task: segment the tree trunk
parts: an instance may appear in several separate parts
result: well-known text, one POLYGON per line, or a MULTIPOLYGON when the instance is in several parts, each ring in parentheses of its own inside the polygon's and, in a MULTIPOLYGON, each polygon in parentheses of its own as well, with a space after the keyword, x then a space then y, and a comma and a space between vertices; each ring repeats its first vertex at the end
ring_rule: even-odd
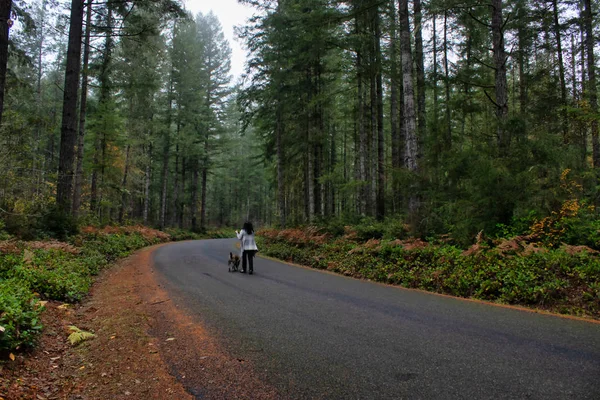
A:
POLYGON ((417 86, 417 115, 419 136, 420 140, 424 140, 426 132, 426 94, 425 79, 424 58, 422 32, 422 21, 421 0, 414 0, 414 25, 415 47, 416 82, 417 86))
MULTIPOLYGON (((197 216, 198 196, 198 191, 199 169, 199 162, 197 156, 192 163, 192 169, 191 196, 190 212, 191 214, 191 228, 193 232, 198 232, 197 216)), ((203 169, 204 172, 204 166, 203 169)))
POLYGON ((182 154, 181 165, 181 182, 179 187, 179 191, 178 195, 179 199, 178 208, 178 225, 180 229, 184 229, 184 200, 186 181, 186 157, 182 154))
POLYGON ((167 195, 167 187, 169 171, 169 164, 171 141, 171 137, 170 133, 172 118, 172 105, 173 83, 173 69, 171 69, 168 96, 168 104, 166 121, 164 145, 163 150, 161 180, 162 178, 161 189, 161 195, 159 225, 160 229, 164 229, 166 225, 167 195))
MULTIPOLYGON (((36 111, 38 115, 42 115, 42 106, 43 102, 42 95, 43 58, 44 52, 44 26, 46 22, 45 14, 46 6, 46 0, 42 0, 40 7, 40 17, 37 23, 39 31, 39 39, 37 45, 37 68, 36 97, 36 111)), ((38 177, 35 187, 35 194, 38 195, 43 183, 44 175, 44 161, 42 162, 42 167, 38 169, 38 160, 41 138, 43 137, 44 127, 44 122, 42 118, 38 118, 35 129, 34 148, 34 154, 31 174, 38 177)), ((45 160, 45 155, 41 158, 45 160)))
POLYGON ((356 16, 355 21, 356 29, 356 33, 359 37, 359 42, 357 52, 356 65, 357 73, 357 103, 359 147, 358 152, 358 179, 359 183, 358 198, 358 211, 361 216, 366 216, 367 198, 367 147, 367 134, 365 124, 365 109, 364 86, 363 79, 364 75, 363 66, 363 45, 361 36, 362 30, 359 10, 356 10, 356 16))
MULTIPOLYGON (((207 156, 205 156, 203 162, 201 181, 201 207, 200 230, 205 231, 207 227, 206 223, 207 223, 206 213, 207 195, 207 187, 208 163, 209 161, 207 156)), ((205 155, 208 151, 208 141, 205 146, 205 155)))
MULTIPOLYGON (((337 162, 336 135, 336 128, 333 124, 331 135, 330 161, 330 168, 329 173, 332 177, 335 171, 337 162)), ((330 212, 329 216, 336 217, 336 196, 334 182, 330 182, 329 208, 330 212)))
POLYGON ((369 132, 370 136, 369 167, 368 179, 370 187, 368 190, 369 195, 368 200, 368 216, 376 217, 377 207, 377 167, 378 136, 377 117, 378 113, 377 106, 376 75, 377 75, 376 55, 376 44, 377 38, 375 30, 375 20, 377 17, 377 8, 373 7, 371 11, 373 15, 369 17, 372 22, 370 33, 371 37, 369 49, 369 92, 370 97, 369 104, 370 128, 369 132))
POLYGON ((127 198, 127 182, 129 170, 130 156, 130 145, 128 144, 126 148, 126 155, 124 171, 121 187, 122 193, 121 202, 119 210, 118 219, 119 223, 122 224, 124 220, 125 210, 127 198))
POLYGON ((79 0, 72 0, 71 5, 70 23, 64 86, 63 108, 61 130, 61 140, 57 190, 57 204, 63 212, 70 213, 72 202, 73 168, 77 135, 77 97, 78 93, 81 55, 81 47, 83 8, 83 2, 79 0))
POLYGON ((497 138, 500 155, 504 156, 508 154, 511 139, 509 130, 505 127, 508 114, 508 89, 506 67, 506 56, 504 46, 504 39, 503 30, 504 24, 502 12, 502 0, 492 0, 491 14, 492 20, 492 36, 493 54, 495 73, 495 93, 496 97, 495 101, 497 122, 497 138))
POLYGON ((284 170, 284 161, 283 134, 282 107, 280 100, 277 101, 276 123, 276 141, 277 163, 277 175, 278 197, 278 208, 280 229, 285 229, 286 225, 285 193, 284 170))
POLYGON ((148 154, 147 163, 145 169, 145 177, 144 175, 145 180, 144 191, 143 208, 143 212, 142 216, 144 225, 148 225, 148 220, 150 197, 151 170, 152 150, 152 146, 151 143, 148 147, 148 154))
MULTIPOLYGON (((399 85, 397 73, 397 59, 396 48, 397 44, 396 31, 396 8, 395 6, 396 0, 390 0, 389 4, 390 26, 390 42, 389 46, 390 72, 390 102, 391 146, 392 167, 394 171, 393 186, 394 198, 398 188, 397 180, 395 177, 397 171, 401 166, 398 115, 398 85, 399 85)), ((392 212, 396 212, 395 207, 392 212)))
POLYGON ((557 51, 559 72, 561 95, 561 105, 563 109, 560 114, 562 130, 563 132, 563 142, 568 143, 568 124, 566 112, 564 108, 567 104, 567 93, 565 75, 565 71, 563 59, 561 34, 560 29, 558 4, 557 0, 552 0, 553 2, 554 32, 557 45, 557 51))
POLYGON ((87 98, 88 72, 90 41, 92 6, 92 0, 88 0, 86 19, 86 31, 84 43, 83 65, 82 72, 82 80, 80 104, 79 129, 77 148, 77 159, 75 173, 75 181, 73 195, 73 216, 77 217, 81 203, 81 195, 83 180, 83 168, 84 146, 87 98))
MULTIPOLYGON (((414 100, 413 77, 412 67, 413 63, 410 41, 410 31, 408 7, 408 0, 400 0, 399 5, 399 18, 401 33, 402 68, 403 82, 404 114, 403 116, 405 128, 405 156, 404 154, 405 165, 408 170, 414 173, 418 172, 418 141, 416 127, 416 121, 414 100)), ((409 215, 414 228, 415 221, 414 218, 418 210, 418 196, 415 185, 413 185, 408 196, 409 200, 409 215)))
POLYGON ((10 19, 12 4, 12 0, 2 0, 0 3, 0 126, 2 123, 3 107, 6 78, 8 55, 9 34, 9 30, 12 25, 12 20, 10 19))
POLYGON ((377 150, 377 195, 376 216, 378 220, 383 220, 385 216, 385 165, 384 132, 383 93, 382 72, 381 49, 381 33, 379 12, 375 17, 375 56, 376 78, 377 112, 377 141, 378 145, 377 150))
MULTIPOLYGON (((102 53, 100 69, 98 80, 100 85, 99 92, 99 106, 108 105, 111 94, 111 89, 110 76, 111 72, 110 65, 112 61, 112 48, 114 42, 112 36, 112 10, 113 4, 109 2, 106 6, 107 15, 106 20, 107 31, 105 35, 105 45, 102 53)), ((105 129, 96 132, 94 151, 94 168, 92 174, 90 210, 94 212, 98 206, 98 196, 99 186, 98 181, 102 182, 105 168, 106 134, 105 129)), ((102 112, 108 112, 105 108, 102 112)))
POLYGON ((313 112, 313 106, 311 105, 312 99, 312 78, 310 68, 306 72, 306 82, 309 87, 309 97, 306 106, 308 115, 306 127, 306 150, 307 158, 306 171, 307 179, 306 183, 307 189, 308 213, 306 217, 309 224, 313 221, 315 213, 315 194, 314 185, 315 173, 314 157, 315 153, 314 138, 314 124, 315 124, 313 112))
MULTIPOLYGON (((587 89, 589 94, 589 100, 591 111, 592 113, 597 114, 598 110, 597 91, 595 72, 594 42, 595 43, 593 32, 593 16, 591 0, 584 0, 585 8, 585 15, 584 20, 586 36, 587 63, 588 75, 587 89)), ((598 118, 592 118, 591 123, 592 149, 593 168, 600 168, 600 143, 598 137, 598 118)))
POLYGON ((444 36, 443 40, 444 56, 444 68, 445 100, 445 135, 444 139, 447 150, 451 146, 452 140, 451 114, 450 103, 450 82, 449 73, 448 50, 448 40, 447 36, 448 28, 448 13, 449 12, 445 11, 444 16, 444 36))
POLYGON ((433 147, 433 166, 435 173, 434 178, 437 182, 438 175, 437 170, 439 166, 439 161, 441 150, 442 139, 440 133, 439 110, 438 67, 438 51, 437 20, 437 15, 433 13, 432 18, 432 63, 433 105, 433 123, 432 132, 435 139, 433 147))

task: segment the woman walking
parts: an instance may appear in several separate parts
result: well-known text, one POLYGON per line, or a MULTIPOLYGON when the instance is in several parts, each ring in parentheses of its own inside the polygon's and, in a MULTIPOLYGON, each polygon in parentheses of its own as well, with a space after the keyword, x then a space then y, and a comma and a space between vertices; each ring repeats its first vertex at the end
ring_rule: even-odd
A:
POLYGON ((254 234, 254 230, 251 222, 245 222, 241 231, 235 231, 238 239, 241 240, 242 260, 242 273, 246 273, 246 268, 248 264, 249 267, 249 274, 253 274, 253 259, 258 249, 256 245, 254 234))

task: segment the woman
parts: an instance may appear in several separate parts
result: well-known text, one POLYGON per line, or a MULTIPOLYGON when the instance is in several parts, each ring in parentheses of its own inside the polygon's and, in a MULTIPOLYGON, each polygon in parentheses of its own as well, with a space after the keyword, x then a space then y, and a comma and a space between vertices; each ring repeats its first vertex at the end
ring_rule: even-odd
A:
POLYGON ((258 250, 255 240, 253 227, 250 221, 245 222, 241 231, 235 231, 238 239, 241 240, 242 260, 242 273, 246 273, 246 268, 248 262, 249 265, 249 274, 253 274, 253 259, 255 255, 258 250))

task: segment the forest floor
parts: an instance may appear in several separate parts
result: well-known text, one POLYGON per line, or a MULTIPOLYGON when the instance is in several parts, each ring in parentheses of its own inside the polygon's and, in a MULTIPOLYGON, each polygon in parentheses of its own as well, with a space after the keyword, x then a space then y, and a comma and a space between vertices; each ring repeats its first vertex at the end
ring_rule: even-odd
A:
POLYGON ((242 399, 259 398, 277 398, 275 390, 259 380, 248 362, 229 356, 207 332, 178 309, 170 300, 154 276, 151 264, 151 253, 157 246, 140 251, 100 274, 89 295, 81 304, 65 307, 61 302, 48 302, 42 316, 44 328, 39 344, 33 351, 16 355, 14 360, 0 363, 0 400, 7 399, 164 399, 223 398, 242 399), (95 333, 95 337, 73 348, 67 341, 70 325, 95 333))

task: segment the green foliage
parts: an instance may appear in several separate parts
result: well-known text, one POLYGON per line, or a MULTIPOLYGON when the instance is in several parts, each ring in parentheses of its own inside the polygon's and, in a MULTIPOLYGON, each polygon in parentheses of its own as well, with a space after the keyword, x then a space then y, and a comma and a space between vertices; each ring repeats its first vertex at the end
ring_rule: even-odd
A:
POLYGON ((60 240, 64 240, 68 237, 74 235, 78 232, 78 228, 76 220, 70 213, 62 210, 56 206, 53 206, 44 213, 42 217, 38 221, 38 229, 41 233, 60 240))
POLYGON ((94 334, 86 331, 82 331, 82 330, 75 326, 70 326, 69 329, 73 332, 69 335, 68 339, 71 344, 71 345, 75 346, 79 344, 84 341, 94 338, 95 336, 94 334))
POLYGON ((90 272, 85 263, 81 263, 77 256, 58 250, 34 250, 32 259, 25 259, 12 269, 11 276, 20 280, 26 284, 33 292, 37 293, 45 298, 72 302, 80 300, 88 291, 91 284, 90 272))
POLYGON ((35 345, 37 336, 41 331, 42 327, 40 319, 40 314, 44 309, 37 304, 37 299, 29 289, 25 283, 17 279, 12 279, 4 280, 0 277, 0 326, 4 328, 4 332, 0 332, 0 351, 18 349, 35 345))
POLYGON ((69 239, 76 245, 79 252, 49 246, 33 250, 28 248, 27 242, 20 242, 14 246, 20 246, 21 251, 0 256, 0 326, 4 328, 4 332, 0 334, 0 350, 12 350, 34 345, 36 336, 41 332, 42 327, 39 317, 42 307, 36 306, 38 297, 69 302, 79 301, 87 294, 92 282, 92 276, 97 274, 104 267, 118 258, 123 257, 140 248, 170 239, 160 231, 152 231, 142 227, 127 227, 119 229, 114 227, 115 233, 106 233, 96 230, 89 230, 69 239))
POLYGON ((553 250, 526 255, 518 253, 507 257, 493 248, 470 255, 463 255, 463 251, 457 247, 445 245, 441 246, 428 245, 423 242, 408 241, 404 242, 371 240, 365 243, 351 241, 344 239, 318 244, 310 240, 303 245, 286 240, 284 235, 270 234, 260 238, 261 252, 270 256, 317 268, 326 269, 346 275, 451 295, 506 303, 541 307, 558 311, 571 310, 570 312, 600 316, 600 258, 590 253, 569 254, 561 250, 553 250))

